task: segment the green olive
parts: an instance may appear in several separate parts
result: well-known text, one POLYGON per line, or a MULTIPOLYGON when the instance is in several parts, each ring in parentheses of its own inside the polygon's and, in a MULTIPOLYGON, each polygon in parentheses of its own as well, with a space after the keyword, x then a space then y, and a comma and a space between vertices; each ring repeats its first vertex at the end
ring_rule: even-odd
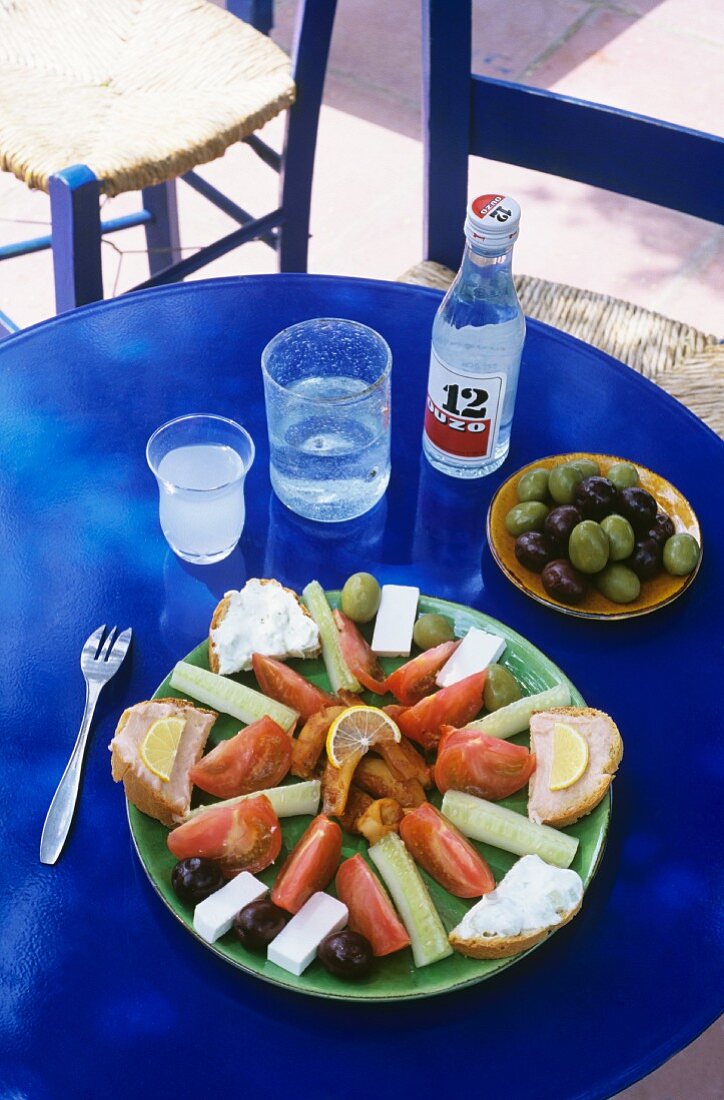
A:
POLYGON ((516 679, 509 670, 498 664, 494 664, 488 667, 484 690, 484 706, 489 711, 497 710, 521 698, 522 690, 516 679))
POLYGON ((583 471, 572 465, 562 464, 550 470, 548 486, 550 494, 557 504, 569 504, 573 502, 576 487, 584 478, 583 471))
POLYGON ((636 469, 631 463, 623 462, 612 464, 608 470, 606 476, 614 485, 617 490, 621 490, 634 487, 639 484, 639 477, 636 469))
POLYGON ((613 562, 619 561, 629 557, 634 550, 635 536, 632 525, 623 517, 614 513, 608 515, 602 520, 600 525, 606 534, 609 542, 609 560, 613 562))
POLYGON ((527 501, 514 506, 507 514, 505 518, 505 525, 507 532, 516 538, 520 535, 529 531, 542 531, 544 522, 549 510, 547 506, 541 502, 533 501, 527 501))
POLYGON ((595 578, 595 583, 600 592, 608 599, 615 603, 622 604, 630 603, 638 598, 641 586, 640 580, 633 570, 622 564, 614 563, 609 565, 595 578))
POLYGON ((340 605, 343 613, 354 622, 361 623, 367 623, 373 619, 379 608, 381 596, 381 588, 375 577, 368 573, 360 572, 349 577, 345 583, 341 593, 340 605))
POLYGON ((413 640, 419 648, 425 650, 433 648, 445 642, 453 640, 454 636, 454 630, 452 621, 444 615, 433 613, 425 613, 418 618, 413 628, 413 640))
POLYGON ((518 500, 522 502, 533 501, 546 502, 548 494, 548 471, 543 468, 536 468, 525 473, 518 482, 517 487, 518 500))
POLYGON ((663 564, 666 571, 670 574, 676 576, 682 576, 687 575, 693 571, 698 562, 700 554, 700 548, 696 539, 688 533, 678 533, 670 537, 665 543, 663 553, 663 564))
POLYGON ((582 459, 571 460, 568 465, 580 470, 584 479, 593 476, 600 476, 600 465, 592 459, 588 458, 580 458, 582 459))
POLYGON ((587 574, 597 573, 606 566, 609 556, 609 543, 607 535, 599 524, 591 520, 585 520, 575 526, 571 534, 568 545, 568 555, 573 566, 581 572, 587 574))

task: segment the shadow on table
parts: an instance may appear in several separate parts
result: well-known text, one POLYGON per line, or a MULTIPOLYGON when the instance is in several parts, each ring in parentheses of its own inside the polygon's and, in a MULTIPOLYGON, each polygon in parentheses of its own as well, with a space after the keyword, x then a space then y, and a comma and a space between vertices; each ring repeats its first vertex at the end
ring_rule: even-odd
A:
POLYGON ((209 565, 194 565, 179 558, 169 549, 166 553, 163 567, 164 601, 159 620, 159 626, 162 639, 170 652, 176 657, 181 653, 191 649, 207 636, 214 609, 227 590, 241 588, 247 576, 247 567, 242 550, 238 547, 223 561, 209 565))
POLYGON ((336 523, 316 522, 292 513, 272 492, 269 503, 269 521, 263 567, 265 576, 272 577, 299 592, 313 579, 318 579, 325 589, 340 588, 349 575, 362 570, 373 572, 382 559, 383 544, 388 520, 388 504, 385 496, 366 514, 355 519, 336 523))
POLYGON ((478 607, 485 588, 481 567, 488 501, 492 490, 488 479, 469 481, 451 479, 435 471, 421 457, 417 482, 404 487, 406 523, 399 523, 399 485, 363 517, 339 523, 319 523, 294 514, 272 493, 269 502, 267 530, 246 533, 239 547, 223 562, 203 566, 186 563, 168 549, 163 564, 164 600, 159 622, 163 642, 174 655, 195 645, 206 636, 213 610, 226 591, 240 588, 250 575, 274 578, 298 592, 312 579, 318 579, 326 589, 340 588, 352 573, 369 570, 386 583, 416 584, 424 593, 478 607))

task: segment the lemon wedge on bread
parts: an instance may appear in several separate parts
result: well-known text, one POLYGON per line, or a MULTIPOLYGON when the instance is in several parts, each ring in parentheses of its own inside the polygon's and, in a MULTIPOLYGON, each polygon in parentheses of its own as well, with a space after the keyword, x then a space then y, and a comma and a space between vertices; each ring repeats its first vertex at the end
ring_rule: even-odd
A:
POLYGON ((139 702, 122 713, 110 745, 113 780, 123 782, 127 800, 144 813, 171 827, 183 821, 190 807, 192 788, 189 771, 200 758, 217 716, 215 712, 194 705, 186 699, 165 698, 139 702))
POLYGON ((623 743, 617 726, 607 714, 596 709, 567 707, 533 713, 530 724, 531 750, 536 756, 536 769, 529 783, 528 816, 534 822, 560 828, 570 825, 592 811, 605 796, 623 755, 623 743))
POLYGON ((155 720, 149 729, 141 745, 140 753, 142 761, 151 772, 165 782, 170 780, 180 741, 185 725, 185 719, 180 717, 168 717, 155 720))
POLYGON ((549 780, 549 790, 554 791, 567 789, 580 779, 588 766, 589 758, 589 751, 587 739, 571 725, 564 723, 554 723, 552 738, 552 755, 549 780))

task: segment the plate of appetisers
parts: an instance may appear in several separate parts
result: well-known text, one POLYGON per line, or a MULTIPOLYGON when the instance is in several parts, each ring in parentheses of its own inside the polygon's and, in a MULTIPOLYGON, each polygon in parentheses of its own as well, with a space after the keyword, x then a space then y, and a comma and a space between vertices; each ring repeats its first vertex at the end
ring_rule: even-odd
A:
POLYGON ((487 520, 488 540, 494 558, 508 579, 529 597, 570 616, 600 620, 633 618, 658 610, 680 596, 694 581, 702 560, 701 530, 692 506, 674 485, 642 465, 614 456, 576 452, 542 458, 520 469, 502 484, 491 501, 487 520))
POLYGON ((124 710, 110 746, 114 779, 124 782, 130 828, 139 858, 161 899, 196 939, 233 965, 271 983, 319 996, 352 1000, 392 1000, 427 996, 478 982, 521 959, 576 915, 603 853, 611 809, 610 785, 623 755, 622 739, 613 718, 587 704, 561 670, 520 635, 478 611, 422 594, 412 585, 380 584, 370 574, 357 573, 337 593, 312 580, 299 595, 272 579, 253 579, 225 596, 213 614, 208 639, 177 663, 151 699, 124 710))

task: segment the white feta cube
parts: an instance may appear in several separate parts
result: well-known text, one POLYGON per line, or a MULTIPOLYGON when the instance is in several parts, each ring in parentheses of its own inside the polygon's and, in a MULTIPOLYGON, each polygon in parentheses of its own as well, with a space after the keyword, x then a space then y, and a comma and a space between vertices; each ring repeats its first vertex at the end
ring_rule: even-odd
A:
POLYGON ((248 872, 242 872, 220 889, 210 895, 195 907, 193 922, 194 929, 206 942, 213 943, 230 929, 236 914, 247 905, 263 897, 269 888, 248 872))
POLYGON ((348 923, 348 908, 340 901, 323 892, 316 892, 292 918, 282 931, 268 946, 267 957, 269 961, 297 976, 301 975, 314 959, 320 944, 325 937, 341 929, 348 923))
POLYGON ((390 584, 382 586, 380 606, 376 618, 371 648, 376 655, 389 657, 400 656, 409 656, 412 645, 412 639, 420 593, 417 587, 390 584))
POLYGON ((438 673, 435 681, 441 687, 447 687, 457 682, 482 671, 501 657, 506 647, 506 640, 479 628, 471 627, 454 653, 438 673))

